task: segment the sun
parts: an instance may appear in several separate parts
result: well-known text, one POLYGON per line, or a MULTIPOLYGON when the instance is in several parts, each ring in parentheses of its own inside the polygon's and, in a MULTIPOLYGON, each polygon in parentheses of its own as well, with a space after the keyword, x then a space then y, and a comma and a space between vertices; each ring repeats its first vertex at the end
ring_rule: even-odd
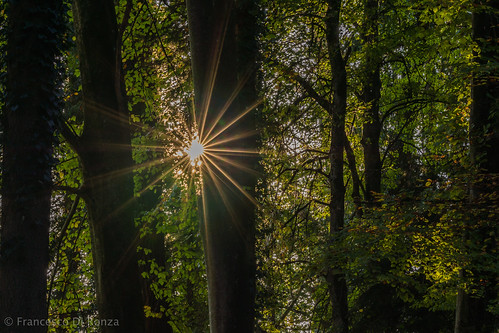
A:
POLYGON ((196 137, 190 142, 189 146, 184 149, 184 151, 189 157, 192 165, 199 164, 200 160, 203 155, 205 151, 205 146, 201 143, 197 137, 196 137))

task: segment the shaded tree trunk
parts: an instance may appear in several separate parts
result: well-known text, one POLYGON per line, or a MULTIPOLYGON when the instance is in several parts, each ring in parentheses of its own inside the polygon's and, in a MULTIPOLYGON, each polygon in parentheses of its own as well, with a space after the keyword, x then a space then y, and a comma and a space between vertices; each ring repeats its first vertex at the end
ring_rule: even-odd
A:
MULTIPOLYGON (((344 160, 345 119, 347 100, 347 82, 345 64, 341 51, 339 33, 341 0, 329 0, 326 18, 326 33, 330 63, 332 72, 333 101, 330 113, 332 120, 330 155, 331 170, 330 175, 331 192, 330 213, 330 237, 333 242, 339 235, 344 226, 345 185, 343 180, 344 174, 343 168, 344 160)), ((345 276, 341 268, 341 263, 333 263, 327 273, 327 278, 333 314, 331 332, 340 333, 348 332, 348 319, 347 286, 345 276)))
POLYGON ((17 319, 46 319, 48 315, 47 296, 47 272, 49 256, 48 252, 51 196, 52 181, 51 183, 52 150, 55 119, 59 113, 57 71, 56 66, 63 29, 62 15, 63 11, 62 1, 48 0, 44 2, 34 1, 13 1, 8 4, 6 98, 6 105, 3 116, 4 139, 3 147, 2 203, 0 265, 0 332, 46 332, 46 326, 33 327, 24 324, 17 319))
MULTIPOLYGON (((156 333, 156 332, 169 333, 173 333, 173 329, 169 322, 169 317, 160 308, 168 309, 170 305, 167 300, 159 299, 152 289, 151 287, 152 279, 143 279, 143 291, 144 305, 149 306, 152 312, 163 314, 160 318, 152 317, 147 317, 145 320, 145 332, 156 333)), ((148 261, 152 260, 161 266, 166 264, 167 260, 164 235, 156 233, 157 225, 150 226, 153 230, 141 240, 141 246, 146 249, 151 250, 151 254, 147 256, 145 254, 141 259, 148 261)))
MULTIPOLYGON (((488 202, 497 192, 497 182, 499 178, 499 155, 496 150, 499 145, 499 85, 497 69, 489 69, 496 68, 499 55, 499 3, 495 1, 482 1, 474 0, 475 10, 472 17, 473 37, 480 49, 480 53, 477 57, 478 63, 481 67, 473 75, 472 89, 471 93, 472 103, 470 118, 470 150, 472 162, 477 172, 477 176, 471 187, 471 199, 475 205, 482 206, 483 212, 476 213, 469 231, 465 236, 469 243, 479 241, 482 253, 476 258, 472 259, 471 268, 472 274, 480 277, 480 293, 474 294, 459 289, 456 306, 455 333, 488 332, 495 332, 498 328, 497 318, 487 310, 490 301, 497 297, 497 272, 478 261, 482 256, 497 253, 497 238, 493 236, 497 229, 496 222, 492 221, 488 223, 482 222, 497 218, 493 213, 497 206, 497 202, 488 202)), ((468 273, 462 272, 463 277, 468 273)))
POLYGON ((137 260, 136 247, 139 236, 134 224, 133 183, 132 173, 133 165, 131 150, 130 128, 121 67, 120 41, 117 26, 114 2, 110 0, 75 0, 73 6, 82 80, 84 121, 84 130, 82 136, 78 138, 73 137, 65 130, 65 135, 77 152, 83 167, 83 179, 82 194, 86 201, 89 214, 96 285, 99 318, 118 320, 119 326, 101 326, 103 332, 144 331, 144 315, 142 303, 140 275, 137 260))
POLYGON ((381 129, 381 124, 379 116, 379 102, 381 85, 380 74, 381 57, 376 49, 376 45, 378 37, 378 0, 366 0, 364 9, 365 11, 365 18, 363 38, 364 46, 366 50, 364 62, 364 69, 363 90, 360 98, 367 108, 364 114, 363 132, 362 141, 365 169, 365 200, 369 205, 373 205, 373 193, 377 193, 381 192, 381 162, 379 148, 379 141, 381 129))
MULTIPOLYGON (((154 332, 172 333, 173 329, 169 323, 169 317, 160 308, 168 309, 170 306, 167 300, 159 299, 151 287, 152 279, 142 278, 142 293, 144 306, 149 306, 154 313, 162 313, 161 318, 153 317, 145 317, 145 332, 156 333, 154 332)), ((165 244, 165 235, 162 233, 157 233, 158 226, 162 221, 152 221, 147 226, 148 231, 145 235, 141 235, 140 247, 152 251, 148 254, 139 254, 139 261, 143 260, 144 262, 154 261, 160 266, 166 265, 167 261, 167 250, 165 244)), ((154 209, 161 203, 162 191, 150 189, 137 198, 137 210, 140 212, 148 212, 154 209)), ((141 102, 133 106, 133 114, 144 114, 146 110, 146 104, 141 102)), ((156 173, 150 174, 146 182, 150 183, 160 175, 156 173)), ((147 265, 139 267, 141 271, 149 271, 150 267, 147 265)), ((128 63, 126 68, 133 68, 134 64, 128 63)), ((144 122, 148 126, 153 126, 152 122, 144 122)))
MULTIPOLYGON (((145 331, 152 333, 158 332, 167 333, 173 333, 173 329, 169 323, 169 317, 164 312, 166 311, 161 311, 161 307, 167 310, 170 306, 167 300, 159 299, 151 287, 154 279, 150 279, 142 278, 142 292, 145 306, 149 306, 154 313, 162 313, 161 318, 151 317, 145 318, 145 331)), ((166 265, 168 260, 167 255, 167 250, 165 247, 165 235, 162 233, 157 233, 159 221, 149 224, 147 233, 141 237, 140 246, 151 251, 149 254, 145 254, 139 255, 139 259, 149 263, 151 260, 155 262, 160 266, 166 265)), ((151 211, 160 204, 162 191, 147 191, 138 198, 139 211, 151 211)), ((148 263, 147 265, 141 267, 141 271, 149 271, 150 267, 148 263)))
MULTIPOLYGON (((187 0, 188 8, 195 96, 195 109, 199 119, 200 136, 202 141, 213 123, 217 122, 219 128, 238 116, 256 100, 254 67, 257 49, 255 39, 255 1, 249 0, 239 1, 227 0, 206 1, 202 0, 187 0), (218 123, 217 116, 239 84, 243 85, 235 100, 231 103, 222 119, 218 123), (206 111, 206 123, 202 116, 206 111)), ((216 166, 205 159, 202 170, 203 181, 200 217, 207 267, 211 332, 253 332, 254 326, 255 280, 254 239, 255 229, 255 206, 216 166)), ((208 156, 219 167, 250 196, 254 194, 257 177, 221 160, 208 156)), ((222 140, 242 133, 255 132, 255 118, 251 113, 218 136, 222 140)), ((254 135, 222 144, 220 148, 230 149, 237 146, 256 150, 256 139, 254 135)), ((255 157, 231 155, 230 159, 247 168, 256 168, 258 164, 255 157)))

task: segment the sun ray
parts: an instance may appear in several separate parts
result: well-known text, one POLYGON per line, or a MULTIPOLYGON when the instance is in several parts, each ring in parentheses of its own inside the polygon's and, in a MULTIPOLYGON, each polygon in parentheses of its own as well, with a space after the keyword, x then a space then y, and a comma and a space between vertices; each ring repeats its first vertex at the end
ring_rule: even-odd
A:
POLYGON ((144 168, 150 167, 164 163, 165 159, 161 158, 162 159, 157 159, 139 164, 135 164, 131 166, 117 170, 113 171, 97 176, 88 179, 91 181, 94 181, 102 179, 106 179, 117 178, 139 169, 144 168))
MULTIPOLYGON (((206 194, 204 190, 201 190, 202 206, 201 208, 202 212, 203 219, 204 233, 206 235, 208 235, 208 207, 207 203, 206 194)), ((206 242, 205 248, 209 248, 210 246, 209 241, 210 237, 204 237, 204 238, 206 242)), ((207 254, 207 260, 210 260, 209 254, 207 254)), ((206 165, 205 163, 205 168, 209 168, 206 165)))
POLYGON ((251 155, 260 153, 256 150, 247 149, 241 148, 228 149, 220 148, 206 148, 205 146, 205 151, 208 152, 214 153, 231 154, 246 154, 251 155))
MULTIPOLYGON (((143 149, 147 149, 155 151, 164 152, 169 149, 164 145, 150 145, 136 144, 132 144, 132 149, 138 149, 142 148, 143 149)), ((115 144, 107 143, 109 144, 104 144, 101 146, 112 148, 114 148, 126 150, 130 150, 130 145, 124 144, 115 144)), ((183 141, 176 140, 175 140, 178 144, 179 146, 182 142, 183 141)))
MULTIPOLYGON (((237 214, 227 195, 221 185, 223 185, 230 190, 234 192, 235 189, 228 184, 220 176, 216 175, 214 171, 207 167, 207 170, 211 179, 212 179, 217 191, 221 198, 223 202, 225 207, 229 213, 232 219, 231 220, 232 223, 241 235, 244 235, 244 229, 238 219, 237 214)), ((206 206, 206 201, 204 201, 202 205, 206 206)))
POLYGON ((240 133, 236 135, 233 135, 229 137, 227 137, 221 140, 218 140, 209 144, 203 143, 204 146, 206 150, 211 150, 212 148, 213 147, 230 142, 253 136, 256 132, 257 131, 248 131, 246 132, 240 133))
POLYGON ((210 177, 213 181, 213 183, 215 186, 217 190, 217 192, 220 196, 221 197, 226 209, 228 210, 233 220, 236 220, 236 215, 234 210, 227 197, 223 188, 222 189, 222 185, 225 185, 225 187, 230 188, 226 182, 224 182, 222 178, 215 174, 208 165, 207 169, 210 177))
POLYGON ((254 109, 260 104, 262 103, 262 99, 259 99, 245 110, 242 112, 235 118, 230 122, 224 126, 219 130, 211 137, 206 138, 206 141, 203 140, 202 142, 204 145, 208 145, 211 142, 226 130, 229 128, 254 109))
POLYGON ((211 158, 206 155, 204 155, 204 159, 205 158, 222 174, 238 189, 241 193, 253 203, 257 206, 258 204, 254 198, 243 188, 225 171, 214 162, 211 158))
POLYGON ((206 152, 206 154, 222 161, 226 163, 236 167, 249 173, 256 175, 260 175, 261 174, 252 169, 247 167, 242 164, 223 157, 216 154, 210 153, 211 152, 206 152))
MULTIPOLYGON (((203 97, 201 108, 200 121, 198 122, 200 125, 200 136, 202 136, 203 132, 206 122, 208 113, 208 109, 211 102, 211 99, 214 88, 219 65, 223 47, 225 41, 226 33, 228 28, 229 18, 230 16, 228 12, 224 20, 223 20, 219 29, 215 29, 220 35, 218 42, 213 48, 214 52, 210 58, 211 60, 210 70, 208 72, 207 81, 206 87, 208 87, 203 97)), ((216 38, 213 39, 217 40, 216 38)))
POLYGON ((155 185, 160 181, 165 178, 168 174, 172 173, 175 169, 185 161, 187 160, 187 157, 183 157, 178 163, 174 163, 170 168, 163 172, 151 182, 138 192, 139 195, 141 195, 147 191, 150 188, 155 185))
POLYGON ((229 97, 224 105, 220 110, 218 114, 212 122, 212 123, 206 134, 202 133, 203 137, 209 137, 211 133, 216 127, 219 121, 223 116, 230 106, 242 89, 247 82, 251 75, 251 71, 249 70, 245 74, 242 79, 238 81, 238 83, 232 93, 229 97))

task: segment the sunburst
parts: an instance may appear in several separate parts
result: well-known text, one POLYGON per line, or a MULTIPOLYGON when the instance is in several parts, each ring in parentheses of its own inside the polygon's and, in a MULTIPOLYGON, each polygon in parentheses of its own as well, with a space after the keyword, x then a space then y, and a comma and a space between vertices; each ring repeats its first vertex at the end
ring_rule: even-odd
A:
MULTIPOLYGON (((237 147, 236 143, 255 134, 254 131, 241 132, 235 133, 234 128, 242 119, 248 116, 262 101, 258 100, 237 112, 233 112, 233 104, 253 73, 253 69, 249 68, 241 77, 232 90, 227 93, 226 100, 216 109, 211 109, 211 102, 226 31, 227 19, 219 31, 222 37, 217 39, 218 43, 212 50, 209 63, 208 78, 206 86, 207 91, 199 109, 190 108, 193 114, 192 118, 186 116, 189 112, 184 113, 171 110, 162 114, 169 114, 169 120, 159 121, 157 125, 132 124, 157 138, 155 144, 134 144, 134 149, 142 149, 155 152, 156 158, 142 163, 129 168, 117 171, 112 174, 104 175, 108 177, 148 168, 164 166, 164 170, 142 187, 136 194, 140 195, 169 177, 173 177, 177 185, 196 186, 196 193, 200 194, 204 177, 209 177, 217 187, 218 193, 229 186, 238 191, 253 202, 257 203, 244 187, 239 184, 228 169, 238 168, 243 172, 252 173, 256 172, 240 162, 236 156, 257 154, 256 149, 237 147)), ((121 147, 108 147, 113 150, 121 147)), ((132 198, 126 205, 135 199, 132 198)), ((225 193, 219 193, 223 197, 225 193)))
POLYGON ((189 158, 192 166, 200 166, 202 161, 201 162, 201 158, 205 151, 205 148, 203 144, 199 142, 199 139, 197 135, 196 135, 184 150, 185 153, 189 158))

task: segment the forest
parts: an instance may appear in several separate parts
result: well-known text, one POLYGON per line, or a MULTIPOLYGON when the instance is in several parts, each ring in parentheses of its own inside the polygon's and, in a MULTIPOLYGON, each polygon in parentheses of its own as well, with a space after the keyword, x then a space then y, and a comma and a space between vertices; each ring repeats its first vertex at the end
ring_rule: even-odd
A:
POLYGON ((0 0, 0 120, 1 198, 0 243, 0 332, 263 333, 294 332, 355 333, 499 333, 499 261, 497 257, 499 209, 499 13, 498 0, 0 0))

